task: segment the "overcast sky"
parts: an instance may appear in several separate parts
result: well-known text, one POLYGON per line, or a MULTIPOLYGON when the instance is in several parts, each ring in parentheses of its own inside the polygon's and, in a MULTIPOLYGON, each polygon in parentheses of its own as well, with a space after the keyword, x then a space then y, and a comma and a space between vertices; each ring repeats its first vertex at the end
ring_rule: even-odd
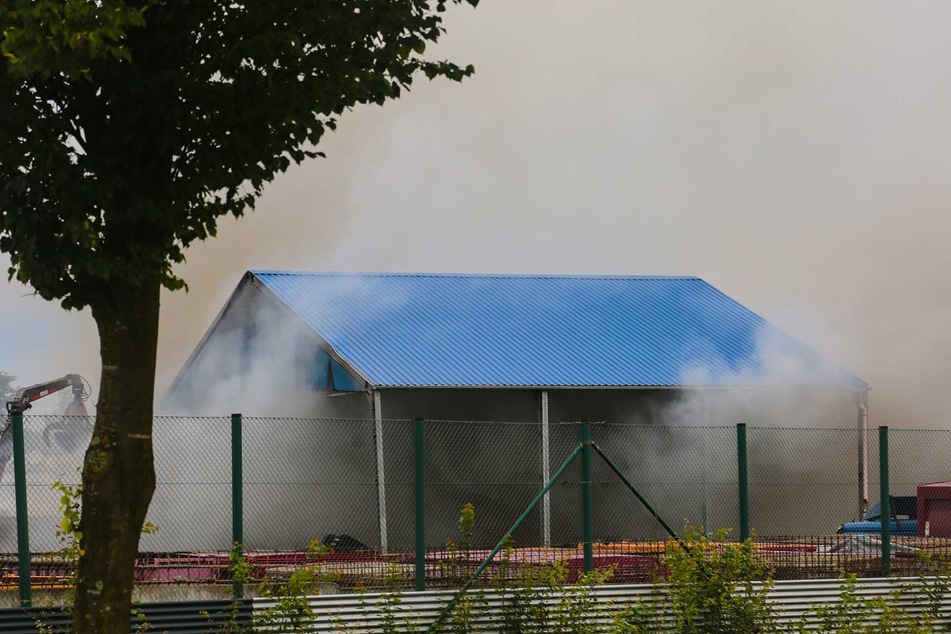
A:
MULTIPOLYGON (((461 84, 423 81, 401 101, 349 113, 321 147, 329 156, 292 170, 271 185, 250 218, 222 223, 218 240, 194 247, 181 271, 192 291, 164 296, 157 391, 161 395, 247 268, 464 272, 667 274, 698 275, 871 383, 871 423, 916 427, 951 427, 943 398, 951 347, 951 4, 944 0, 888 2, 870 0, 710 1, 484 0, 479 9, 457 8, 449 14, 444 42, 433 53, 477 66, 477 76, 461 84)), ((11 283, 0 287, 1 368, 30 383, 77 371, 98 384, 98 340, 89 313, 67 314, 11 283)))

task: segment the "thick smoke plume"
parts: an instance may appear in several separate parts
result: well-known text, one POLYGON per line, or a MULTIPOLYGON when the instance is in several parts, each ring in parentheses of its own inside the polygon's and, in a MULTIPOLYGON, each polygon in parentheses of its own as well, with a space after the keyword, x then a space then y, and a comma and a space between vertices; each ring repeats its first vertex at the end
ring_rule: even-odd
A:
MULTIPOLYGON (((944 367, 951 353, 947 283, 951 268, 951 229, 948 137, 951 133, 951 76, 941 71, 941 60, 951 59, 951 4, 938 0, 897 3, 874 0, 703 3, 527 1, 455 10, 439 54, 477 65, 477 76, 461 85, 439 82, 420 85, 398 102, 348 113, 324 148, 329 158, 291 170, 267 191, 256 212, 238 223, 223 221, 218 239, 192 250, 182 272, 192 291, 164 297, 158 393, 163 393, 246 268, 260 268, 666 274, 698 274, 872 384, 871 424, 945 428, 944 367)), ((77 371, 94 380, 99 374, 95 330, 88 315, 64 315, 12 284, 3 290, 3 327, 8 336, 0 366, 30 383, 77 371)))

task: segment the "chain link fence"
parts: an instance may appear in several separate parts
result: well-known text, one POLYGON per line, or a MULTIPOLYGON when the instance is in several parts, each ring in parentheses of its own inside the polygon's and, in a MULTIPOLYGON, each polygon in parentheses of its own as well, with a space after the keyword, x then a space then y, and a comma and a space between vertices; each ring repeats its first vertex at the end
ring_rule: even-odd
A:
MULTIPOLYGON (((241 422, 243 478, 240 482, 242 545, 248 565, 247 593, 260 593, 262 579, 285 579, 302 565, 316 568, 318 580, 346 588, 413 587, 415 571, 417 437, 413 420, 246 418, 241 422)), ((750 427, 747 444, 750 522, 760 556, 776 568, 779 577, 838 576, 843 570, 871 576, 882 571, 881 549, 872 536, 837 534, 842 523, 860 519, 863 497, 874 504, 880 497, 878 433, 844 429, 786 429, 750 427)), ((429 587, 460 585, 490 553, 581 441, 581 424, 425 420, 425 568, 429 587), (471 505, 475 516, 459 521, 464 506, 471 505)), ((229 596, 233 579, 228 557, 234 537, 231 418, 157 417, 153 426, 157 481, 148 519, 159 528, 141 537, 136 593, 143 601, 229 596)), ((591 438, 679 536, 692 526, 708 531, 728 529, 723 539, 738 540, 740 529, 737 428, 640 425, 592 422, 591 438)), ((34 588, 47 590, 54 601, 70 592, 74 563, 60 554, 63 486, 76 486, 93 420, 73 417, 25 416, 24 424, 29 529, 34 588)), ((613 567, 615 582, 647 581, 663 574, 662 559, 668 535, 661 521, 638 499, 599 456, 592 455, 594 555, 596 565, 613 567)), ((576 579, 583 566, 582 472, 580 458, 573 461, 521 523, 489 569, 497 574, 561 562, 576 579)), ((951 479, 951 432, 891 430, 891 495, 915 495, 917 485, 951 479)), ((0 587, 14 605, 17 586, 17 517, 12 464, 7 463, 0 481, 0 553, 0 587)), ((943 559, 951 550, 944 537, 895 536, 893 571, 921 571, 922 552, 943 559)))
MULTIPOLYGON (((750 428, 748 434, 751 523, 760 535, 817 535, 834 533, 843 522, 859 519, 859 434, 857 430, 828 429, 784 429, 750 428)), ((877 433, 873 433, 876 443, 868 457, 875 459, 868 467, 869 493, 874 499, 878 498, 878 466, 877 433)))

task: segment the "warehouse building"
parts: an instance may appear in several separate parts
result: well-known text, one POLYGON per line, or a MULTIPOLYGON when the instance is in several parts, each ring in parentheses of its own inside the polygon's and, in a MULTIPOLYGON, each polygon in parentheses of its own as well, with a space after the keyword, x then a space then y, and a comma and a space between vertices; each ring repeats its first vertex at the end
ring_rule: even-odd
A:
MULTIPOLYGON (((859 430, 860 447, 846 452, 860 480, 849 485, 849 512, 856 507, 855 490, 863 497, 862 433, 869 386, 697 277, 402 274, 251 271, 246 274, 177 377, 161 405, 165 413, 220 414, 238 410, 248 415, 371 421, 372 473, 362 475, 377 486, 375 499, 342 526, 321 517, 318 530, 346 532, 373 546, 399 546, 411 543, 411 527, 387 520, 386 503, 412 482, 412 465, 405 440, 386 442, 385 421, 416 418, 449 421, 495 421, 527 424, 508 429, 509 458, 476 439, 461 447, 451 434, 435 435, 426 451, 449 456, 471 474, 488 467, 499 486, 477 494, 474 488, 447 493, 441 519, 429 526, 437 543, 453 528, 459 502, 472 501, 487 516, 512 517, 526 496, 508 502, 498 491, 505 483, 544 482, 576 440, 577 427, 565 424, 583 420, 602 422, 599 444, 617 455, 619 463, 644 481, 658 480, 676 459, 659 455, 656 470, 636 446, 643 443, 643 425, 664 428, 732 427, 740 422, 767 427, 830 427, 859 430)), ((521 533, 522 541, 571 542, 577 528, 576 493, 565 488, 560 505, 556 491, 521 533)), ((702 517, 697 517, 697 500, 661 490, 672 522, 690 521, 710 526, 731 524, 736 513, 718 502, 715 484, 704 496, 702 517)), ((631 538, 630 519, 604 503, 597 523, 605 539, 631 538)), ((330 440, 325 433, 313 444, 315 457, 345 453, 354 443, 330 440)), ((687 476, 681 488, 692 488, 687 476)))

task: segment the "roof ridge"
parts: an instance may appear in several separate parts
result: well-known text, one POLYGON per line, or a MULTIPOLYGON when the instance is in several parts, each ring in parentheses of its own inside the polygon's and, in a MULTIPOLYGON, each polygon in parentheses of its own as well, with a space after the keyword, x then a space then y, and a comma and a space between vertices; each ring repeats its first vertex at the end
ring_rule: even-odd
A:
POLYGON ((622 274, 581 274, 527 273, 470 273, 448 272, 411 272, 332 271, 282 270, 270 269, 266 270, 251 269, 248 272, 254 275, 274 275, 328 277, 416 277, 449 278, 508 279, 592 279, 615 280, 680 280, 703 281, 699 276, 685 275, 644 275, 622 274))

